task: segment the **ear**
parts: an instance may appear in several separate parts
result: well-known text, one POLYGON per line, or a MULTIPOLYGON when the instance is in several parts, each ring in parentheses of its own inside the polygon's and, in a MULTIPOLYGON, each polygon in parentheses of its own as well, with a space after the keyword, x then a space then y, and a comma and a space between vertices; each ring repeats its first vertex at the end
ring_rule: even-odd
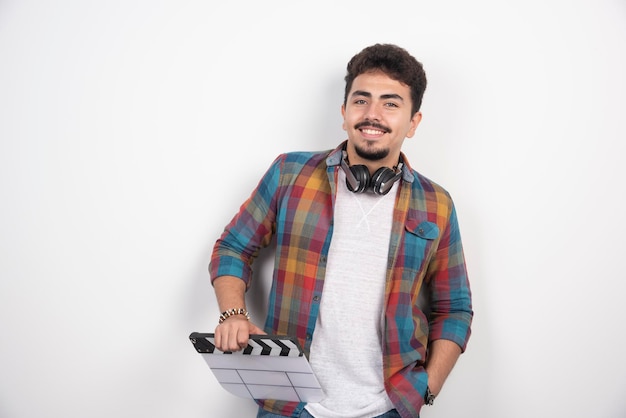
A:
POLYGON ((341 106, 341 113, 343 121, 342 124, 342 128, 347 131, 346 127, 345 116, 345 106, 343 103, 341 106))
POLYGON ((410 128, 408 132, 407 133, 406 137, 410 138, 414 136, 416 130, 420 122, 421 122, 422 116, 421 112, 416 112, 411 119, 410 124, 410 128))

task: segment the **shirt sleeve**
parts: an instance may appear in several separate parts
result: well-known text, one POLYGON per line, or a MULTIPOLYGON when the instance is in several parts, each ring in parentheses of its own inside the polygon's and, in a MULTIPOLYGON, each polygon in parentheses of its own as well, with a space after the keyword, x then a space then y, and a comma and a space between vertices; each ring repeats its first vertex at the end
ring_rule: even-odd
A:
POLYGON ((209 267, 209 272, 212 282, 218 277, 227 275, 241 278, 246 284, 246 288, 250 287, 252 276, 251 265, 256 258, 260 250, 269 244, 275 231, 276 217, 276 192, 278 188, 282 163, 282 155, 276 158, 248 199, 243 203, 238 212, 226 227, 214 246, 209 267))
POLYGON ((471 325, 473 314, 470 289, 456 212, 452 203, 449 219, 435 255, 428 268, 427 281, 430 291, 430 308, 429 341, 444 339, 454 341, 464 352, 471 333, 471 325))

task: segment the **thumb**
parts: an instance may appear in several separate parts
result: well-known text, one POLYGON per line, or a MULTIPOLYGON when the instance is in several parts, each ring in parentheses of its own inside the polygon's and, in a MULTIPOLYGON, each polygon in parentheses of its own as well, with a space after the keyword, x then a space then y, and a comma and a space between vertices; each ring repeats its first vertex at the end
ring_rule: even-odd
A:
POLYGON ((267 333, 254 324, 250 322, 249 327, 249 333, 252 334, 265 334, 267 333))

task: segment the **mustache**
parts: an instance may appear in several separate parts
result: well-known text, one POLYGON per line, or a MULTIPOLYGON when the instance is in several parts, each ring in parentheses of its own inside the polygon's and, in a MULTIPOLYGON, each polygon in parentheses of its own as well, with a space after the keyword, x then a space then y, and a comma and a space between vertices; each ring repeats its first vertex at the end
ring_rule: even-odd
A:
POLYGON ((355 129, 371 128, 375 129, 380 130, 386 133, 390 133, 391 129, 379 123, 365 120, 367 121, 360 122, 355 125, 354 128, 355 129))

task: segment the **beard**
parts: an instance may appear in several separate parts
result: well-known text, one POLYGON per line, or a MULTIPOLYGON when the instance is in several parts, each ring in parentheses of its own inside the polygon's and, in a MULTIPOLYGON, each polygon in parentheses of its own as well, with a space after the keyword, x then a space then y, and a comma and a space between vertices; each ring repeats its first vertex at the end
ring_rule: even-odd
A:
POLYGON ((389 148, 377 149, 372 149, 368 146, 367 148, 355 145, 355 150, 357 155, 362 158, 371 161, 377 161, 381 160, 385 158, 389 155, 389 148))

